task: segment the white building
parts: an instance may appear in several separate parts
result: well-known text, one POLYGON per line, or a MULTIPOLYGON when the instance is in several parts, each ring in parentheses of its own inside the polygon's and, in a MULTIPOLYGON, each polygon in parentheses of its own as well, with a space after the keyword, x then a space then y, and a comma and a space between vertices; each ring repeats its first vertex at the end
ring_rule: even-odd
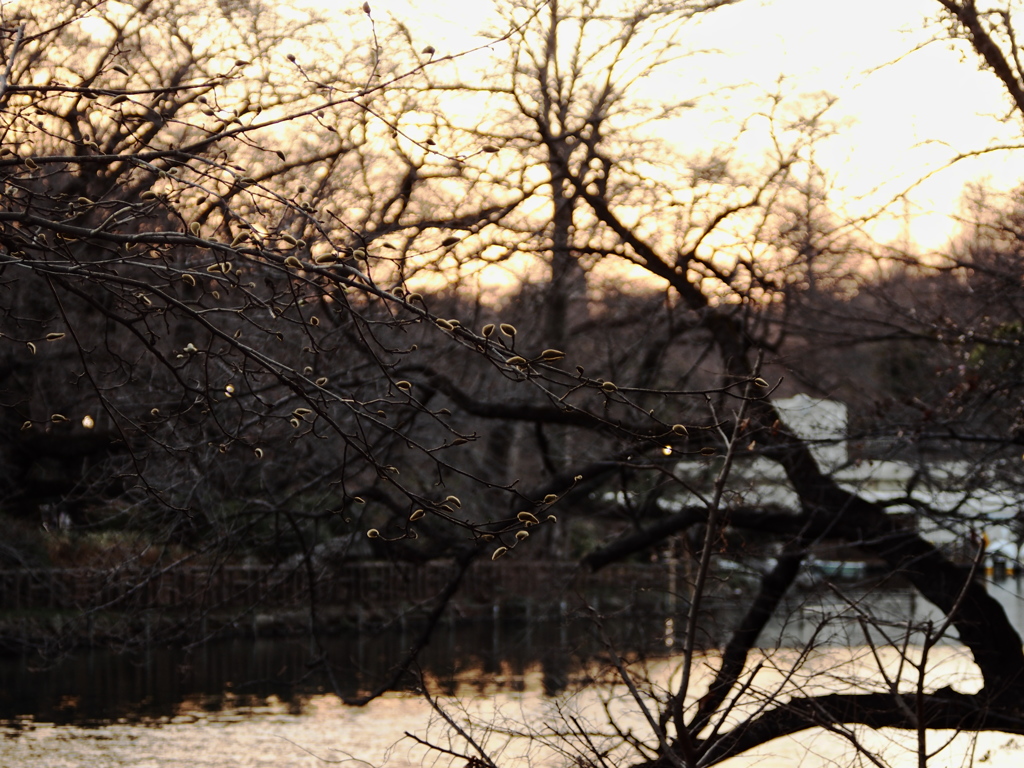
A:
MULTIPOLYGON (((839 402, 799 395, 774 402, 789 429, 807 442, 823 471, 830 473, 846 489, 866 499, 883 504, 892 514, 915 514, 919 532, 931 543, 953 551, 970 551, 984 537, 990 556, 997 555, 1013 562, 1019 562, 1022 547, 1015 518, 1024 504, 1024 499, 1012 489, 980 480, 976 463, 936 460, 920 466, 897 460, 850 460, 848 450, 847 407, 839 402)), ((765 504, 798 510, 799 501, 778 464, 763 458, 756 458, 748 462, 736 462, 727 486, 736 499, 747 505, 765 504)), ((694 471, 692 464, 679 469, 689 474, 694 471)))

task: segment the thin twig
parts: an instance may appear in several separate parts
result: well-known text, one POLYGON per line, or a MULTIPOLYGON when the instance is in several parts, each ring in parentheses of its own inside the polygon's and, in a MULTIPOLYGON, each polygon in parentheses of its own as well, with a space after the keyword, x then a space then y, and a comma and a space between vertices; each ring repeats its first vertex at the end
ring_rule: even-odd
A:
POLYGON ((24 36, 25 26, 24 22, 18 27, 11 50, 7 58, 7 62, 4 73, 0 79, 0 104, 6 99, 10 79, 13 69, 14 62, 18 52, 24 36))

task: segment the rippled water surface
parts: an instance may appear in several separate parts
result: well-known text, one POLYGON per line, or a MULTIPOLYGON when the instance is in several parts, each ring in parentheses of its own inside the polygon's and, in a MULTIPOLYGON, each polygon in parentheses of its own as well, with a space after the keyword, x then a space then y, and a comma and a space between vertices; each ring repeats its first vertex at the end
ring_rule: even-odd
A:
MULTIPOLYGON (((360 710, 344 706, 333 696, 313 697, 298 715, 272 700, 264 706, 209 713, 190 711, 165 721, 145 724, 116 723, 95 727, 24 722, 0 728, 0 765, 4 768, 198 768, 308 767, 332 765, 405 767, 463 765, 467 761, 427 752, 421 745, 403 735, 406 730, 424 736, 440 734, 436 720, 432 727, 430 706, 420 699, 405 695, 389 695, 360 710)), ((848 740, 831 734, 807 732, 775 742, 725 764, 731 768, 774 768, 871 765, 852 754, 848 740)), ((1024 765, 1024 738, 991 733, 975 736, 962 735, 929 762, 930 766, 991 766, 1009 768, 1024 765)), ((883 757, 882 766, 908 768, 917 764, 913 749, 913 735, 894 732, 875 734, 861 732, 861 742, 883 757)), ((486 700, 486 708, 502 709, 507 717, 538 713, 547 707, 529 695, 501 694, 486 700)), ((526 765, 525 753, 506 746, 501 766, 526 765)), ((565 765, 559 756, 533 751, 532 765, 565 765)), ((930 743, 939 747, 953 735, 945 732, 935 732, 930 743)))
MULTIPOLYGON (((420 739, 447 747, 451 731, 425 699, 412 692, 418 680, 406 680, 407 693, 391 693, 362 708, 346 707, 332 691, 348 695, 367 690, 409 641, 401 635, 336 639, 328 649, 335 663, 330 684, 314 663, 320 650, 301 640, 231 641, 204 646, 190 653, 174 649, 153 649, 131 658, 93 649, 41 670, 32 659, 0 660, 0 768, 245 768, 249 766, 465 766, 466 759, 426 750, 420 739)), ((423 661, 429 686, 456 720, 496 755, 499 767, 567 765, 575 754, 558 754, 566 740, 524 739, 509 734, 523 730, 539 735, 572 722, 589 724, 598 739, 605 705, 615 711, 618 724, 641 734, 650 733, 624 686, 609 683, 599 659, 603 645, 587 628, 562 624, 499 624, 441 630, 423 661)), ((913 733, 862 730, 840 735, 809 731, 770 744, 725 764, 733 768, 773 768, 872 765, 852 752, 852 739, 864 744, 889 768, 917 766, 913 733)), ((833 692, 849 685, 878 685, 877 656, 857 639, 838 635, 805 660, 793 685, 810 684, 804 692, 833 692)), ((930 768, 967 766, 1009 768, 1024 765, 1024 738, 995 733, 973 735, 929 733, 930 768)), ((953 643, 932 649, 930 679, 935 687, 950 684, 967 693, 978 685, 969 657, 953 643)), ((771 666, 789 670, 792 660, 784 649, 763 652, 760 686, 773 684, 771 666)), ((655 659, 642 671, 651 680, 668 685, 679 666, 672 656, 655 659)), ((893 594, 893 615, 916 616, 919 606, 893 594)), ((705 671, 716 664, 701 665, 693 688, 699 696, 706 685, 705 671)), ((1002 595, 1019 625, 1020 603, 1007 592, 1002 595)), ((788 629, 803 635, 799 611, 789 614, 788 629)), ((820 607, 807 609, 806 627, 818 627, 820 607)), ((656 639, 653 627, 625 628, 656 639)))
POLYGON ((408 748, 396 743, 405 729, 423 723, 429 716, 429 707, 419 699, 408 697, 387 697, 364 709, 345 707, 333 696, 311 699, 300 714, 289 713, 289 708, 271 701, 264 706, 209 713, 190 711, 168 720, 143 724, 117 723, 94 727, 23 722, 0 730, 5 738, 0 743, 0 764, 6 768, 45 768, 91 766, 98 768, 245 768, 251 766, 321 766, 327 764, 408 766, 421 764, 421 755, 408 755, 408 748))

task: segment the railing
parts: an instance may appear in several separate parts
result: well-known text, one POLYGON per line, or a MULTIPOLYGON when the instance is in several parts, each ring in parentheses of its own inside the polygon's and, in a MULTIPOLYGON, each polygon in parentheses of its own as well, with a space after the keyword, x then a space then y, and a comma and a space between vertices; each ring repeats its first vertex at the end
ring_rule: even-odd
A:
MULTIPOLYGON (((162 570, 36 569, 0 570, 0 611, 109 609, 116 611, 150 609, 185 610, 240 610, 248 607, 301 608, 314 597, 319 606, 354 612, 364 611, 385 612, 432 602, 454 576, 454 565, 442 562, 414 565, 379 562, 360 562, 317 570, 312 578, 303 564, 286 567, 232 565, 175 567, 162 570)), ((492 563, 487 561, 473 564, 453 602, 462 607, 516 604, 555 605, 578 596, 597 602, 661 599, 669 588, 671 574, 667 564, 613 565, 595 574, 580 569, 576 563, 535 561, 492 563)))

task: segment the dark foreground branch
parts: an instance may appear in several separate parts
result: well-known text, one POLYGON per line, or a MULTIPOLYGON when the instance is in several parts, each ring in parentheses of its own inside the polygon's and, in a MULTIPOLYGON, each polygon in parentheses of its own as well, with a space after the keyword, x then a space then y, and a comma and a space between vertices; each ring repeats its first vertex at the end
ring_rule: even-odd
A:
MULTIPOLYGON (((889 693, 837 694, 815 697, 795 698, 738 724, 730 730, 710 739, 697 743, 700 765, 708 766, 717 764, 762 745, 774 739, 815 727, 833 729, 844 726, 863 725, 874 729, 887 728, 917 730, 920 722, 927 728, 978 732, 988 730, 1024 735, 1024 713, 1017 707, 994 707, 989 699, 981 695, 963 695, 948 687, 932 693, 920 696, 916 693, 893 694, 889 693)), ((671 764, 664 757, 641 764, 644 768, 666 768, 671 764)))
POLYGON ((760 589, 723 651, 721 665, 706 695, 701 699, 698 709, 689 726, 690 732, 694 737, 702 731, 725 700, 738 681, 751 651, 782 599, 794 582, 804 561, 804 542, 798 540, 788 545, 771 571, 762 577, 760 589))
MULTIPOLYGON (((583 558, 582 564, 596 571, 612 563, 661 543, 668 537, 707 520, 708 510, 703 506, 689 506, 665 518, 656 521, 642 530, 623 537, 600 549, 590 553, 583 558)), ((808 519, 804 516, 768 507, 733 507, 724 512, 726 526, 747 530, 785 535, 798 535, 810 525, 808 519)))
POLYGON ((864 725, 874 729, 887 728, 917 730, 920 722, 925 728, 972 731, 992 730, 1018 734, 1024 733, 1024 717, 1018 707, 993 707, 985 696, 960 694, 949 687, 921 697, 917 693, 895 694, 888 693, 840 694, 794 699, 739 724, 733 729, 717 738, 700 744, 701 765, 713 765, 780 737, 790 735, 812 727, 832 728, 837 726, 864 725))

